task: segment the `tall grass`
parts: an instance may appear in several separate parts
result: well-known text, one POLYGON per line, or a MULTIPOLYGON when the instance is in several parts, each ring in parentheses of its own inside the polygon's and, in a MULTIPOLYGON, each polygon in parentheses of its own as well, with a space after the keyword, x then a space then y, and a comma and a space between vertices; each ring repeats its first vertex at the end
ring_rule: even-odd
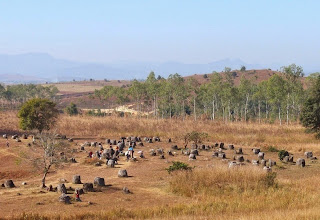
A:
POLYGON ((255 167, 238 167, 230 169, 225 166, 216 166, 212 168, 200 169, 195 169, 191 171, 178 171, 174 172, 171 179, 169 183, 171 191, 180 195, 191 197, 198 195, 205 196, 213 196, 221 194, 232 193, 242 193, 246 191, 254 191, 265 190, 270 187, 275 188, 277 185, 275 181, 275 173, 268 173, 264 172, 260 169, 255 167))

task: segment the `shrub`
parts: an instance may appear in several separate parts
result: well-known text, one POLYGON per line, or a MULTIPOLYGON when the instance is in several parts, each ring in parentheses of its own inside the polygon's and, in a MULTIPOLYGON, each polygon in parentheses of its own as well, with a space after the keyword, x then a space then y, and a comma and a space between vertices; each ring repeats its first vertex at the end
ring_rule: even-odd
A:
POLYGON ((290 156, 289 155, 288 151, 284 150, 280 150, 278 153, 278 156, 280 160, 284 160, 282 159, 286 156, 290 156))
POLYGON ((74 115, 78 115, 79 112, 78 111, 77 105, 73 103, 70 103, 69 107, 68 105, 66 109, 67 114, 71 116, 74 115))
POLYGON ((170 168, 166 168, 166 170, 167 170, 169 174, 174 171, 179 170, 191 170, 192 168, 193 167, 189 167, 189 165, 185 163, 177 161, 172 163, 174 164, 168 167, 170 168))
POLYGON ((267 149, 268 152, 279 152, 279 151, 276 147, 272 146, 269 146, 267 149))

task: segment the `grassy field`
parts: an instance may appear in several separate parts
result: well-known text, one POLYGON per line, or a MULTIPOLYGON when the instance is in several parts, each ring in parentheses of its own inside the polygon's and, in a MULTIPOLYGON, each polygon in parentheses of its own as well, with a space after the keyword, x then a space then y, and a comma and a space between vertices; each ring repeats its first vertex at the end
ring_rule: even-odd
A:
MULTIPOLYGON (((77 149, 86 141, 100 141, 104 143, 105 138, 118 139, 122 136, 159 136, 162 142, 144 143, 144 147, 137 147, 136 152, 144 150, 146 158, 133 162, 127 162, 122 156, 116 168, 96 167, 86 162, 87 152, 95 148, 86 147, 86 152, 77 152, 74 156, 79 163, 65 165, 62 169, 50 171, 46 183, 56 186, 61 178, 68 180, 65 186, 75 188, 81 186, 70 183, 73 175, 80 174, 83 182, 92 182, 95 177, 104 177, 107 185, 96 192, 90 192, 81 196, 83 202, 73 202, 69 206, 58 202, 59 194, 40 189, 41 171, 33 169, 26 156, 32 151, 27 146, 31 139, 24 140, 20 143, 10 140, 10 148, 5 148, 5 139, 0 138, 0 183, 12 178, 17 187, 12 189, 0 188, 0 218, 33 219, 320 219, 320 189, 318 185, 320 178, 320 167, 318 161, 306 160, 306 168, 300 168, 293 164, 282 163, 278 158, 277 153, 268 151, 270 147, 287 150, 294 155, 294 161, 303 155, 304 151, 312 151, 316 157, 320 154, 319 143, 312 134, 306 134, 299 124, 286 125, 247 123, 228 123, 207 121, 179 120, 162 120, 108 117, 102 118, 83 116, 70 117, 61 116, 55 128, 57 132, 75 138, 70 147, 77 149), (227 159, 223 160, 211 157, 213 150, 201 151, 196 160, 191 161, 177 149, 175 156, 165 155, 165 159, 159 159, 159 156, 149 156, 148 150, 162 148, 167 152, 174 143, 183 148, 183 136, 190 131, 206 132, 209 136, 205 143, 211 145, 217 142, 235 145, 236 149, 243 147, 245 160, 257 159, 250 149, 257 146, 266 153, 266 158, 277 161, 277 165, 273 167, 276 177, 262 171, 262 166, 256 167, 247 162, 237 169, 228 169, 228 162, 235 155, 233 150, 225 150, 227 159), (168 174, 166 170, 174 161, 182 161, 195 168, 190 172, 179 171, 168 174), (127 169, 130 178, 117 178, 118 169, 127 169), (133 194, 124 194, 121 189, 126 186, 133 194), (173 143, 166 143, 169 137, 173 139, 173 143), (20 184, 25 181, 29 184, 24 186, 20 184)), ((0 132, 9 134, 23 133, 18 127, 18 120, 15 112, 0 112, 0 132)))

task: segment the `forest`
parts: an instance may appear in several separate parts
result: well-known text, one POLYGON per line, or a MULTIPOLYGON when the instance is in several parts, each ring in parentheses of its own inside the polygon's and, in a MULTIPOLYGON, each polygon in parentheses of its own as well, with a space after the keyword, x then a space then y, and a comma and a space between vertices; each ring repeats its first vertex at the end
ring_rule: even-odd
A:
MULTIPOLYGON (((192 117, 196 120, 201 119, 231 121, 260 121, 271 122, 277 121, 281 124, 299 120, 302 105, 308 94, 308 90, 319 74, 315 73, 311 74, 305 78, 303 68, 292 63, 291 65, 282 67, 280 72, 276 72, 266 80, 257 83, 252 80, 242 76, 238 85, 234 83, 237 73, 230 68, 226 67, 222 73, 214 72, 209 75, 203 75, 204 78, 209 78, 208 83, 200 84, 198 81, 191 77, 187 79, 176 73, 171 75, 166 79, 160 76, 156 77, 155 73, 151 72, 145 81, 133 80, 129 87, 121 87, 105 86, 102 90, 95 90, 94 97, 108 103, 110 107, 117 105, 122 105, 130 103, 135 103, 134 108, 139 112, 147 112, 152 113, 152 116, 158 118, 181 118, 192 117)), ((244 65, 239 71, 246 72, 244 65)))

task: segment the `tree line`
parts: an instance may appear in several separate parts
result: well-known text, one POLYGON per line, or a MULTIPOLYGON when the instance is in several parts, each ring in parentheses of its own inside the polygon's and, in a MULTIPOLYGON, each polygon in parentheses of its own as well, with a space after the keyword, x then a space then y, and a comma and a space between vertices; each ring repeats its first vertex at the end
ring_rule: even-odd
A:
POLYGON ((23 103, 31 99, 36 98, 46 98, 50 99, 55 100, 58 92, 59 92, 57 88, 56 87, 52 85, 48 86, 37 85, 33 84, 28 84, 10 85, 4 86, 0 84, 0 100, 2 109, 6 108, 13 109, 18 107, 23 103))
MULTIPOLYGON (((155 73, 151 72, 145 81, 134 80, 129 87, 120 87, 106 86, 100 90, 95 91, 94 96, 107 103, 111 109, 113 106, 134 103, 135 108, 139 113, 148 112, 154 117, 159 118, 182 118, 191 117, 195 120, 200 119, 231 121, 260 121, 274 122, 276 119, 280 124, 287 123, 298 120, 301 112, 302 105, 308 94, 308 88, 320 73, 311 74, 309 77, 304 78, 303 68, 292 63, 291 65, 282 67, 280 72, 274 74, 267 80, 255 83, 253 79, 246 79, 243 74, 238 85, 235 85, 235 78, 237 73, 226 67, 222 74, 215 72, 209 76, 205 75, 209 79, 208 83, 201 84, 192 77, 184 78, 180 75, 176 73, 171 75, 166 79, 160 76, 156 77, 155 73)), ((240 71, 246 71, 246 67, 242 67, 240 71)))

